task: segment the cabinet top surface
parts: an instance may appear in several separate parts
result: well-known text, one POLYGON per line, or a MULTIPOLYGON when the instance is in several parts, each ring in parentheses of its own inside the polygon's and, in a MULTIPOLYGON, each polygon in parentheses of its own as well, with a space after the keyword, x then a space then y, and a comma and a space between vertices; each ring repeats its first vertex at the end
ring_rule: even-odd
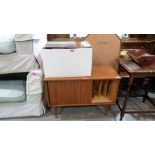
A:
POLYGON ((106 65, 108 66, 93 66, 92 68, 92 72, 91 76, 75 77, 56 77, 48 78, 44 78, 44 81, 57 81, 72 80, 94 80, 109 79, 120 79, 120 77, 116 71, 110 66, 106 65))

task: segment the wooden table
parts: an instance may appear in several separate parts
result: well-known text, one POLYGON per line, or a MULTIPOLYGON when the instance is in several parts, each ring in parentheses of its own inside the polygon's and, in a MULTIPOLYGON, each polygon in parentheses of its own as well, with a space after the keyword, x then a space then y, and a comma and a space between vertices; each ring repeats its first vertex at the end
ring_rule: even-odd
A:
MULTIPOLYGON (((142 78, 155 77, 155 63, 154 65, 146 66, 142 67, 138 65, 138 64, 131 60, 126 60, 120 59, 120 63, 121 67, 123 67, 127 72, 129 76, 128 86, 127 91, 125 96, 125 100, 122 107, 120 105, 117 101, 117 103, 121 111, 120 118, 120 120, 122 120, 124 116, 125 113, 154 113, 155 111, 155 109, 139 110, 126 110, 126 108, 128 101, 129 93, 131 89, 131 85, 132 85, 135 78, 142 78)), ((146 89, 143 99, 143 103, 147 97, 148 99, 148 89, 146 89)))
POLYGON ((48 107, 50 107, 54 112, 55 113, 55 117, 57 117, 57 108, 59 107, 72 106, 85 106, 100 105, 104 105, 105 109, 105 113, 107 113, 109 109, 111 104, 114 104, 116 100, 120 77, 114 69, 110 66, 96 66, 92 68, 92 75, 88 77, 76 77, 56 78, 44 78, 45 88, 45 95, 48 103, 48 107))

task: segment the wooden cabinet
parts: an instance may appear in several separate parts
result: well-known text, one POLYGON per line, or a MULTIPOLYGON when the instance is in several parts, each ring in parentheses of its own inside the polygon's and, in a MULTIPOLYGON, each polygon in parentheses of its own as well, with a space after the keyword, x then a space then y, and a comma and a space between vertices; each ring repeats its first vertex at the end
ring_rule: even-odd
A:
POLYGON ((150 49, 152 45, 152 41, 144 39, 131 38, 127 38, 129 39, 122 40, 122 47, 120 48, 125 49, 150 49))
POLYGON ((91 103, 91 98, 92 94, 91 90, 92 86, 92 82, 90 81, 77 80, 73 81, 52 81, 48 82, 49 92, 51 102, 51 106, 61 106, 78 105, 82 105, 91 103))
POLYGON ((122 41, 122 49, 144 49, 148 50, 149 53, 155 54, 155 34, 129 34, 129 38, 124 40, 125 39, 120 40, 122 41))
POLYGON ((109 105, 114 104, 116 100, 120 77, 116 72, 111 66, 97 66, 92 68, 92 75, 88 77, 82 77, 62 78, 46 78, 44 79, 45 85, 45 93, 49 107, 53 108, 55 111, 55 116, 57 107, 70 106, 79 106, 104 105, 106 110, 107 108, 108 110, 109 105))

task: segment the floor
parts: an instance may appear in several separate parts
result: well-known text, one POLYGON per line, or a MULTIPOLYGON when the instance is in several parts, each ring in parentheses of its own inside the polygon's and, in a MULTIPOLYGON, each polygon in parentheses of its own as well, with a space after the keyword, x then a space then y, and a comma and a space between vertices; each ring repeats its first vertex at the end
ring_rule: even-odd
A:
MULTIPOLYGON (((97 106, 79 107, 67 107, 63 109, 59 109, 57 113, 61 112, 58 116, 56 119, 50 110, 48 110, 45 112, 47 113, 42 116, 38 117, 34 117, 16 118, 2 119, 2 121, 119 121, 120 116, 120 112, 117 106, 118 105, 112 105, 110 111, 107 115, 104 114, 104 110, 103 106, 97 106)), ((154 121, 155 119, 155 113, 151 113, 153 114, 125 114, 123 121, 154 121)), ((153 105, 152 105, 146 101, 145 104, 142 102, 142 97, 136 97, 138 98, 132 97, 130 97, 129 100, 128 109, 145 108, 154 108, 153 105)), ((124 99, 123 97, 119 97, 119 102, 122 103, 123 103, 124 99)))

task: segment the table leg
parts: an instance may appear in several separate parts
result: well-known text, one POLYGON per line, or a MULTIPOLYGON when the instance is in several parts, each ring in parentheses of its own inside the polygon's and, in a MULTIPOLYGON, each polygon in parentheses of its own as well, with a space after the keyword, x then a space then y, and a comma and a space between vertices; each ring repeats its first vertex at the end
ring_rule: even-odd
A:
POLYGON ((129 78, 128 86, 127 91, 125 97, 125 98, 121 112, 120 116, 120 120, 122 120, 124 116, 125 112, 125 109, 127 105, 128 99, 130 92, 131 86, 133 82, 134 78, 133 79, 132 74, 129 78))
POLYGON ((147 77, 145 80, 146 84, 145 82, 145 92, 143 98, 143 104, 148 96, 149 84, 149 79, 147 77))

